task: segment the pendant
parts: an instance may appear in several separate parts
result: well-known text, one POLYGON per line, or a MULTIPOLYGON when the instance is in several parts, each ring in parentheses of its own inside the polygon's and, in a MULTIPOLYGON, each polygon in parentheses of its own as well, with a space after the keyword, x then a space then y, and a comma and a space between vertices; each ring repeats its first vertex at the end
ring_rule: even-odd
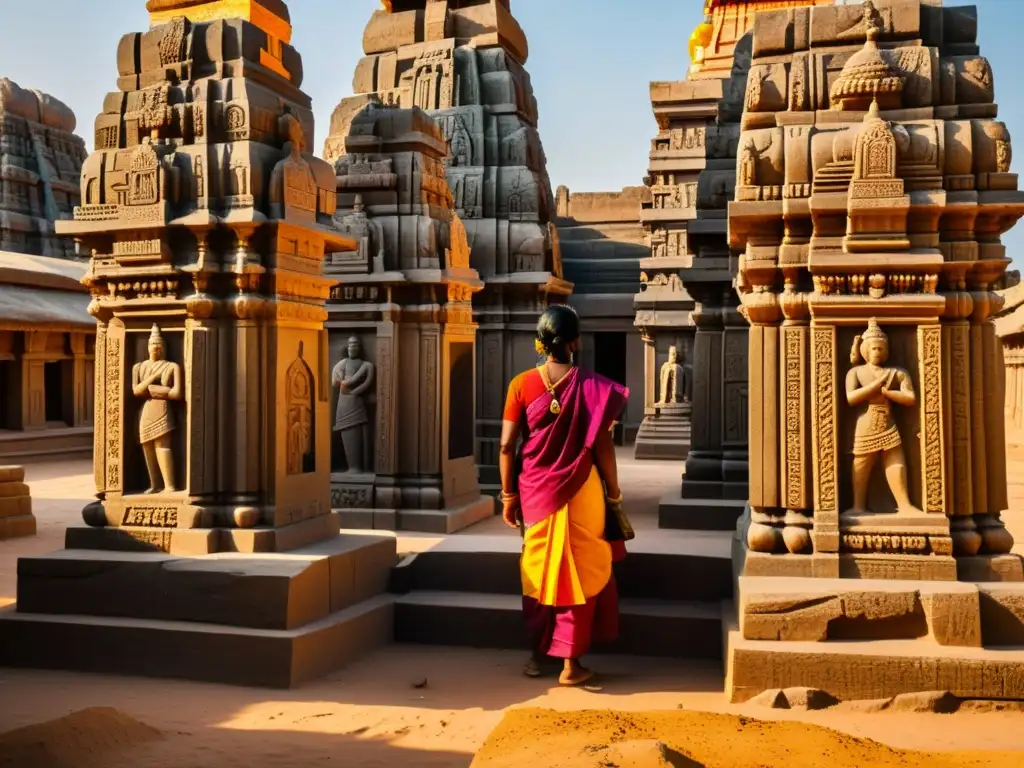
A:
POLYGON ((549 408, 550 412, 555 415, 559 415, 561 412, 561 407, 557 399, 552 398, 549 408))

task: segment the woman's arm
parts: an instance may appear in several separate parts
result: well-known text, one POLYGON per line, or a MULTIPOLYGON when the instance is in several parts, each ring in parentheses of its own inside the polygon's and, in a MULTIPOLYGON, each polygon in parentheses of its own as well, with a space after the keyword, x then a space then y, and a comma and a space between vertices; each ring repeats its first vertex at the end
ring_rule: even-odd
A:
POLYGON ((511 527, 518 527, 520 520, 520 506, 515 475, 516 453, 519 437, 520 427, 517 421, 503 420, 499 449, 499 467, 501 482, 501 492, 502 514, 505 523, 511 527))
POLYGON ((594 462, 605 485, 607 497, 611 499, 619 499, 621 495, 618 478, 616 457, 612 430, 602 431, 598 437, 594 447, 594 462))

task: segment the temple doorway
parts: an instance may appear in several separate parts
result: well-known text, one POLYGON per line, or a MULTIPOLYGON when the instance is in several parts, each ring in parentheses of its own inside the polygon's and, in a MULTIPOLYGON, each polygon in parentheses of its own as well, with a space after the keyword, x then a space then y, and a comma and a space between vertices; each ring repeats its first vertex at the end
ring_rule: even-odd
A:
MULTIPOLYGON (((626 385, 627 354, 626 349, 626 334, 621 332, 600 332, 594 334, 594 368, 595 372, 623 385, 626 385)), ((614 436, 616 445, 623 445, 625 437, 624 425, 620 423, 616 426, 614 436)))
POLYGON ((44 364, 44 386, 45 420, 48 424, 59 423, 66 426, 63 404, 63 386, 62 365, 59 361, 44 364))

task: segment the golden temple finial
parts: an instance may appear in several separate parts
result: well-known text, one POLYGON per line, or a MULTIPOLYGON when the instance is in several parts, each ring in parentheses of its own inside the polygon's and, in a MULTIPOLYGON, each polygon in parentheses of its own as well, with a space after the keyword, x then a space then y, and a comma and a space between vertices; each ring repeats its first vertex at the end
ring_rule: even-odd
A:
POLYGON ((148 0, 146 7, 150 14, 150 24, 156 26, 170 21, 176 17, 185 17, 195 24, 222 19, 239 18, 247 21, 264 31, 270 38, 281 43, 290 44, 292 32, 289 12, 285 0, 148 0))

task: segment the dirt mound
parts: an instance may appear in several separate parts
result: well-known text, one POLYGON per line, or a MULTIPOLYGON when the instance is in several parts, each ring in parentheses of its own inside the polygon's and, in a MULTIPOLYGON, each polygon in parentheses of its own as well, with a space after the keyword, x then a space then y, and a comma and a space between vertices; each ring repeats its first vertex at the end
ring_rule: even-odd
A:
POLYGON ((113 708, 90 708, 53 720, 0 734, 0 765, 4 768, 72 768, 116 764, 110 760, 112 754, 131 747, 163 738, 160 731, 136 720, 113 708))
POLYGON ((908 768, 1017 768, 1023 764, 1020 752, 916 752, 896 750, 869 740, 855 738, 817 726, 795 722, 769 722, 742 717, 694 712, 619 713, 605 710, 567 713, 535 709, 521 709, 508 712, 477 754, 471 768, 638 768, 685 767, 726 768, 759 768, 776 765, 791 768, 817 768, 826 763, 832 768, 860 768, 864 766, 898 766, 908 768))

